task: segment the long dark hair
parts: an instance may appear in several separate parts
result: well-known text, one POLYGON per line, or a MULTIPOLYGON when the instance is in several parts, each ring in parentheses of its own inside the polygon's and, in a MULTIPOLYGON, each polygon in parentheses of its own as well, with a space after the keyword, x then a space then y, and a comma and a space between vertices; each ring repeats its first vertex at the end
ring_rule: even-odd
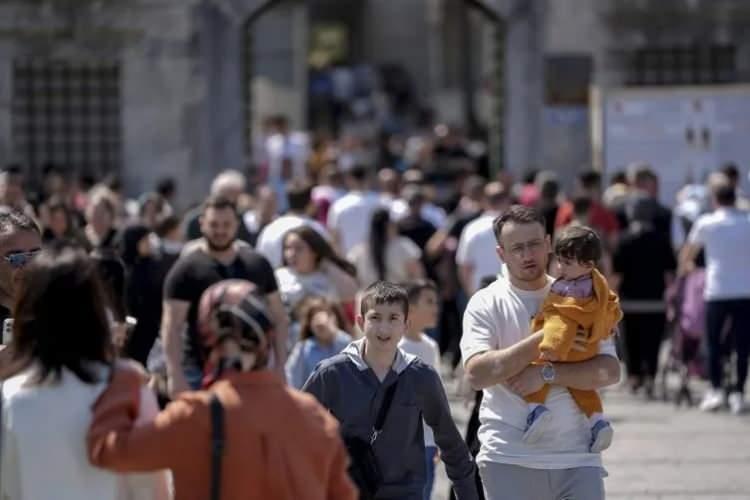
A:
MULTIPOLYGON (((328 260, 351 276, 356 278, 356 269, 354 265, 337 254, 329 243, 315 230, 307 226, 302 226, 289 230, 284 236, 283 242, 285 246, 286 241, 290 234, 295 234, 307 244, 316 256, 316 265, 324 260, 328 260)), ((284 265, 288 265, 287 264, 284 258, 284 265)))
POLYGON ((113 361, 114 353, 109 323, 106 312, 103 291, 94 261, 82 250, 67 246, 55 246, 41 252, 26 269, 13 310, 13 338, 10 345, 12 360, 6 375, 17 373, 35 363, 39 365, 40 371, 35 380, 40 383, 51 376, 58 381, 64 368, 70 369, 83 383, 94 383, 99 380, 95 371, 87 362, 98 362, 109 364, 113 361))
POLYGON ((373 213, 370 226, 369 247, 371 258, 379 281, 385 280, 386 274, 386 265, 385 258, 388 239, 388 229, 390 222, 390 215, 387 209, 378 209, 373 213))

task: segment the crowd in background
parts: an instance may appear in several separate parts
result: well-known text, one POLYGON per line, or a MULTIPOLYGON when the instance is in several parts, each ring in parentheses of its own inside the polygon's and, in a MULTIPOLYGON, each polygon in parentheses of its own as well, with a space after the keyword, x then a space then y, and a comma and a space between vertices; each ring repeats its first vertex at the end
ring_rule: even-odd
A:
MULTIPOLYGON (((401 283, 427 277, 438 285, 440 306, 438 326, 428 332, 438 341, 443 355, 448 351, 453 368, 458 365, 462 309, 483 278, 503 273, 496 257, 491 221, 513 203, 536 207, 544 214, 550 238, 569 224, 591 225, 605 241, 605 255, 600 266, 619 293, 626 313, 621 336, 632 388, 653 395, 659 348, 674 310, 665 304, 665 293, 677 274, 677 256, 697 218, 712 210, 709 181, 685 185, 671 208, 659 203, 659 178, 649 165, 635 163, 605 179, 595 170, 582 170, 570 187, 552 171, 528 170, 519 179, 505 169, 490 179, 483 147, 468 140, 460 129, 441 125, 406 136, 393 133, 373 142, 344 131, 337 140, 322 135, 311 141, 308 134, 291 130, 284 116, 269 117, 253 168, 246 171, 228 170, 216 176, 209 194, 226 198, 236 205, 239 221, 237 236, 271 263, 284 305, 293 325, 288 348, 313 330, 301 328, 304 306, 326 300, 337 332, 353 333, 353 307, 357 291, 378 279, 401 283)), ((33 215, 42 227, 45 246, 60 241, 74 242, 100 258, 113 294, 113 314, 123 323, 128 315, 138 321, 123 341, 125 353, 145 364, 160 330, 162 289, 168 272, 188 243, 202 237, 200 225, 201 206, 176 207, 178 183, 167 178, 136 199, 126 199, 116 176, 98 180, 76 175, 63 166, 47 165, 38 189, 29 189, 21 166, 11 165, 0 174, 0 204, 33 215)), ((736 189, 740 173, 735 165, 727 165, 711 177, 722 176, 736 189)), ((738 192, 737 208, 748 209, 748 200, 738 192)))
MULTIPOLYGON (((727 295, 705 288, 727 273, 726 258, 740 263, 750 238, 744 225, 750 203, 738 189, 740 170, 727 164, 703 182, 686 184, 670 208, 659 202, 659 178, 649 165, 636 163, 604 180, 598 171, 583 169, 570 187, 552 171, 530 170, 518 178, 504 169, 491 178, 483 146, 470 141, 457 129, 441 125, 406 137, 394 133, 370 143, 344 131, 338 139, 319 137, 311 141, 306 133, 291 131, 284 117, 272 117, 268 122, 252 169, 223 171, 214 178, 207 202, 189 207, 178 207, 178 182, 167 178, 136 199, 128 199, 116 177, 92 180, 56 164, 45 167, 40 186, 28 186, 22 166, 10 165, 0 173, 0 206, 25 213, 39 222, 44 248, 71 242, 94 257, 106 287, 110 323, 118 326, 117 347, 123 356, 135 359, 155 373, 169 374, 173 346, 163 344, 166 329, 193 328, 198 307, 190 280, 211 264, 198 260, 196 250, 250 252, 239 270, 228 264, 211 271, 229 279, 251 274, 266 298, 280 301, 274 317, 282 344, 273 347, 275 367, 293 387, 301 388, 318 363, 340 352, 362 333, 354 326, 358 293, 378 279, 407 285, 414 303, 425 301, 417 328, 406 341, 436 366, 442 354, 455 370, 460 360, 461 317, 468 298, 487 281, 505 272, 496 252, 492 221, 515 203, 535 207, 544 215, 549 238, 570 225, 586 225, 598 232, 605 246, 600 268, 620 297, 624 314, 620 338, 631 390, 654 397, 662 342, 673 331, 670 355, 695 375, 710 375, 714 392, 722 390, 723 360, 734 350, 737 364, 733 394, 742 393, 747 370, 747 334, 738 313, 750 296, 741 283, 727 295), (730 246, 718 255, 704 216, 716 210, 735 210, 739 221, 730 246), (170 300, 191 305, 178 313, 170 300), (709 359, 710 374, 703 369, 704 358, 709 359), (220 213, 230 213, 233 220, 225 221, 220 213), (707 332, 705 314, 713 321, 707 332)), ((722 405, 721 395, 713 392, 702 407, 713 410, 722 405)), ((200 388, 202 373, 192 378, 186 366, 185 387, 200 388)), ((179 391, 177 387, 162 386, 164 397, 179 391)), ((732 410, 743 408, 735 399, 732 410)))

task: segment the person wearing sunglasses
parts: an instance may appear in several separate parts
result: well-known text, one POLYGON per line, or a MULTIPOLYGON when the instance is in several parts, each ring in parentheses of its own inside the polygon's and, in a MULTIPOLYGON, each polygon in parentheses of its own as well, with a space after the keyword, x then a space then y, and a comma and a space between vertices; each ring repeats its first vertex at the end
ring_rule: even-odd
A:
POLYGON ((37 254, 41 248, 41 235, 40 230, 35 221, 23 212, 15 211, 0 211, 0 323, 4 322, 10 315, 18 285, 25 267, 37 254))

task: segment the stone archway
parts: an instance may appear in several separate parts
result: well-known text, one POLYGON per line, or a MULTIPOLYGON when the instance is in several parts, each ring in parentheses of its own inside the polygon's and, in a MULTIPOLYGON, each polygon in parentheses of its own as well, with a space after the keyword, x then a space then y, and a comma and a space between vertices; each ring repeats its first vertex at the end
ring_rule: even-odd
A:
MULTIPOLYGON (((542 159, 536 146, 541 135, 541 126, 543 102, 543 82, 542 45, 544 0, 462 0, 467 9, 480 13, 485 20, 493 25, 493 39, 494 53, 492 59, 493 108, 492 113, 493 119, 488 128, 492 173, 506 166, 515 169, 523 168, 542 159)), ((296 3, 305 4, 307 0, 213 0, 222 11, 239 23, 237 43, 243 47, 252 46, 253 27, 259 19, 283 4, 296 3)), ((252 118, 255 111, 252 93, 245 86, 243 97, 245 131, 245 151, 251 150, 247 140, 251 135, 252 118)), ((254 69, 252 57, 238 53, 242 59, 240 80, 246 82, 253 77, 254 69)), ((463 98, 466 121, 471 124, 473 117, 472 85, 466 85, 463 98)))

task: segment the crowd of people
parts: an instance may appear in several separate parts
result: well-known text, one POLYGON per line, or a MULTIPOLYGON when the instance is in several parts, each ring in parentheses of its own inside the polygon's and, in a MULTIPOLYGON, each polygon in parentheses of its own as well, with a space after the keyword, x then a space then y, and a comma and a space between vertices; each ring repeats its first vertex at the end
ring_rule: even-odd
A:
POLYGON ((750 347, 750 270, 743 261, 750 244, 750 218, 736 167, 729 164, 699 184, 685 185, 671 209, 659 201, 659 178, 647 164, 634 164, 605 183, 598 171, 581 171, 566 197, 563 182, 551 171, 535 171, 516 181, 507 170, 490 179, 479 157, 458 131, 443 127, 400 141, 391 136, 376 155, 352 136, 307 147, 302 133, 290 133, 284 120, 275 120, 261 146, 260 169, 219 172, 200 206, 180 207, 175 182, 167 179, 134 201, 126 198, 117 180, 74 179, 61 167, 49 166, 38 191, 27 190, 22 167, 12 165, 0 172, 0 314, 4 324, 0 497, 15 499, 74 498, 328 498, 430 499, 437 460, 443 460, 457 498, 604 498, 601 454, 613 437, 596 390, 620 381, 619 352, 624 358, 631 392, 654 397, 663 340, 671 338, 671 355, 695 375, 707 375, 711 385, 700 408, 742 413, 750 347), (464 440, 454 422, 441 379, 444 358, 451 377, 465 373, 467 383, 478 392, 473 424, 464 440))

